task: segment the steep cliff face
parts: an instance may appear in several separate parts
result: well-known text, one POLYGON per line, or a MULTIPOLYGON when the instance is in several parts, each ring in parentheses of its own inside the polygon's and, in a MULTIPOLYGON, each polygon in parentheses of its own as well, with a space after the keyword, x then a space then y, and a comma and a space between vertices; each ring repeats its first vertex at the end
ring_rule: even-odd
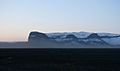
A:
POLYGON ((49 39, 47 35, 43 33, 35 32, 31 32, 29 35, 29 39, 28 37, 29 41, 37 41, 44 40, 48 40, 49 39))
MULTIPOLYGON (((48 35, 44 33, 35 32, 31 32, 29 35, 28 41, 29 47, 45 48, 62 48, 73 47, 71 48, 80 47, 88 47, 92 46, 90 47, 108 46, 113 45, 113 43, 114 41, 117 43, 119 44, 117 44, 116 45, 120 44, 119 43, 119 41, 120 40, 118 40, 115 41, 116 37, 117 38, 120 38, 117 34, 117 36, 114 35, 114 36, 109 35, 101 36, 97 33, 92 33, 86 37, 85 38, 81 38, 80 39, 81 35, 76 35, 78 36, 74 35, 78 33, 77 32, 75 33, 74 31, 73 35, 71 32, 71 34, 67 33, 63 34, 62 32, 60 35, 60 33, 56 35, 49 36, 50 34, 48 35), (110 41, 111 39, 114 40, 113 39, 115 40, 113 41, 111 41, 111 44, 110 41)), ((79 32, 78 34, 80 34, 79 32)), ((84 34, 85 36, 85 33, 84 34)))
POLYGON ((47 35, 43 33, 35 32, 31 32, 29 35, 28 41, 29 47, 45 47, 45 45, 48 45, 49 41, 49 39, 47 35))

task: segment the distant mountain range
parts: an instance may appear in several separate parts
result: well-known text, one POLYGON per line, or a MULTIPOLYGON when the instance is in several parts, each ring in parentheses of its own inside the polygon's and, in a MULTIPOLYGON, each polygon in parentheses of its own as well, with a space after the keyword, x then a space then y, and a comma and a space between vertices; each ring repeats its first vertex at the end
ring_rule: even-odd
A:
POLYGON ((109 47, 119 47, 120 45, 120 36, 119 34, 105 33, 98 33, 82 32, 68 32, 58 33, 60 32, 56 33, 47 33, 35 32, 31 32, 29 35, 28 39, 28 43, 29 47, 45 48, 74 48, 85 47, 89 48, 87 47, 101 47, 99 48, 104 47, 102 48, 106 47, 104 48, 109 47))

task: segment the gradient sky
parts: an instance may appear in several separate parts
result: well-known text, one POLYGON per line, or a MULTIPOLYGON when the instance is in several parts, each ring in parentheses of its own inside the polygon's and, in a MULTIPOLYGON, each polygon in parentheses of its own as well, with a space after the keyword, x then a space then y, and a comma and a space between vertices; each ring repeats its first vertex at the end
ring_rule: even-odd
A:
POLYGON ((0 0, 0 41, 22 41, 27 40, 28 35, 30 31, 34 31, 49 32, 60 32, 75 31, 102 32, 109 32, 116 33, 120 34, 120 0, 0 0))

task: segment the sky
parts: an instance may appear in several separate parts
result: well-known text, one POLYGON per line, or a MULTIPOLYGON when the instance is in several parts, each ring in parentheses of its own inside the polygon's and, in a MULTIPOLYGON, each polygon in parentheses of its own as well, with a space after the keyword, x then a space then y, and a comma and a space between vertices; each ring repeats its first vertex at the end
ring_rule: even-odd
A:
POLYGON ((91 32, 106 32, 120 34, 120 0, 0 0, 0 41, 27 41, 28 36, 31 31, 50 32, 78 32, 82 31, 91 32))

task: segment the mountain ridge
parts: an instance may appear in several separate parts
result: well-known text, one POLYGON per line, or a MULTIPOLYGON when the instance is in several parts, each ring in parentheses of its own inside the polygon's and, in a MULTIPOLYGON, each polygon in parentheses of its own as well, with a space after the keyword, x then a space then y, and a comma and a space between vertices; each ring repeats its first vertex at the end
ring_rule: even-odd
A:
POLYGON ((76 47, 87 46, 113 46, 117 45, 116 46, 120 45, 120 35, 118 34, 114 34, 110 33, 112 34, 108 33, 110 34, 106 33, 107 34, 103 33, 105 34, 100 33, 96 33, 82 32, 73 32, 57 33, 50 33, 34 32, 34 31, 30 33, 28 40, 29 45, 32 46, 36 46, 40 47, 40 46, 44 47, 48 46, 55 47, 59 46, 61 47, 65 46, 66 47, 72 46, 74 47, 78 46, 76 47))

